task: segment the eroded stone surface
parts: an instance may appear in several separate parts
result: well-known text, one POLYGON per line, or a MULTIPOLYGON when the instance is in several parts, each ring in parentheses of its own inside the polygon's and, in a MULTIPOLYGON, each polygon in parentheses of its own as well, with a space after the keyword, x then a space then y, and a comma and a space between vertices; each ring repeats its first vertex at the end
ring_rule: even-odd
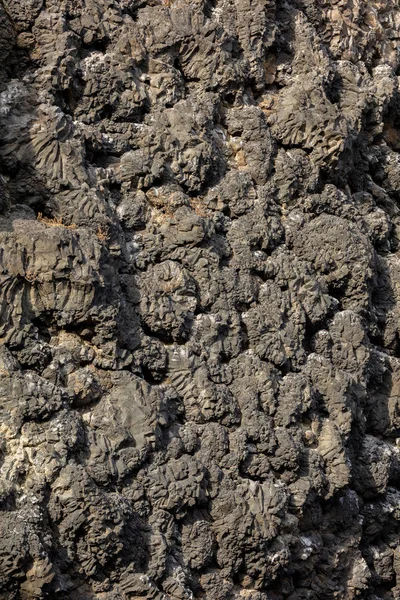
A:
POLYGON ((230 0, 1 0, 0 15, 0 599, 119 600, 145 598, 157 600, 326 600, 397 600, 400 596, 399 428, 400 424, 400 236, 399 189, 400 145, 399 62, 400 12, 396 1, 230 0))

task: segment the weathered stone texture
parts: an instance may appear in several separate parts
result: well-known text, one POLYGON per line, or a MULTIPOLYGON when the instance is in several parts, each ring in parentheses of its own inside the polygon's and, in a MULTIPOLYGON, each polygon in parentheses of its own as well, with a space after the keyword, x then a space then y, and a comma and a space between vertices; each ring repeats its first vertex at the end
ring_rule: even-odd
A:
POLYGON ((0 600, 191 600, 400 600, 400 97, 400 7, 395 0, 0 0, 0 600))

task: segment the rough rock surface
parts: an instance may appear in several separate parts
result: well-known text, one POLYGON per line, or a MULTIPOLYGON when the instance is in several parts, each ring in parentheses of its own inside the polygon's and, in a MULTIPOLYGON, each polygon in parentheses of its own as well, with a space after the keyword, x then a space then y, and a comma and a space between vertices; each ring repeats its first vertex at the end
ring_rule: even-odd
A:
POLYGON ((146 598, 156 600, 400 600, 400 7, 394 0, 0 0, 0 600, 118 600, 146 598))

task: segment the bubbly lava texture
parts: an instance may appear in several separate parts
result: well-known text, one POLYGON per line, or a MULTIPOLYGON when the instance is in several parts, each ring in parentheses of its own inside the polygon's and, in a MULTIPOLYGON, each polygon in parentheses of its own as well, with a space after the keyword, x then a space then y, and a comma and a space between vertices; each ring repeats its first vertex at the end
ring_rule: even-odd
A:
POLYGON ((0 600, 400 600, 400 87, 400 5, 395 0, 0 0, 0 600))

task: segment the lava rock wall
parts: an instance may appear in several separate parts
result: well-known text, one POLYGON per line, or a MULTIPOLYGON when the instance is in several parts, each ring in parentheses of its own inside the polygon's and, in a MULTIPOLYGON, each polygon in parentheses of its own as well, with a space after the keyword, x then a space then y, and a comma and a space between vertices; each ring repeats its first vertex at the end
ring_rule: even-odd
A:
POLYGON ((118 600, 146 598, 156 600, 400 600, 400 278, 400 7, 394 0, 0 0, 0 600, 118 600))

